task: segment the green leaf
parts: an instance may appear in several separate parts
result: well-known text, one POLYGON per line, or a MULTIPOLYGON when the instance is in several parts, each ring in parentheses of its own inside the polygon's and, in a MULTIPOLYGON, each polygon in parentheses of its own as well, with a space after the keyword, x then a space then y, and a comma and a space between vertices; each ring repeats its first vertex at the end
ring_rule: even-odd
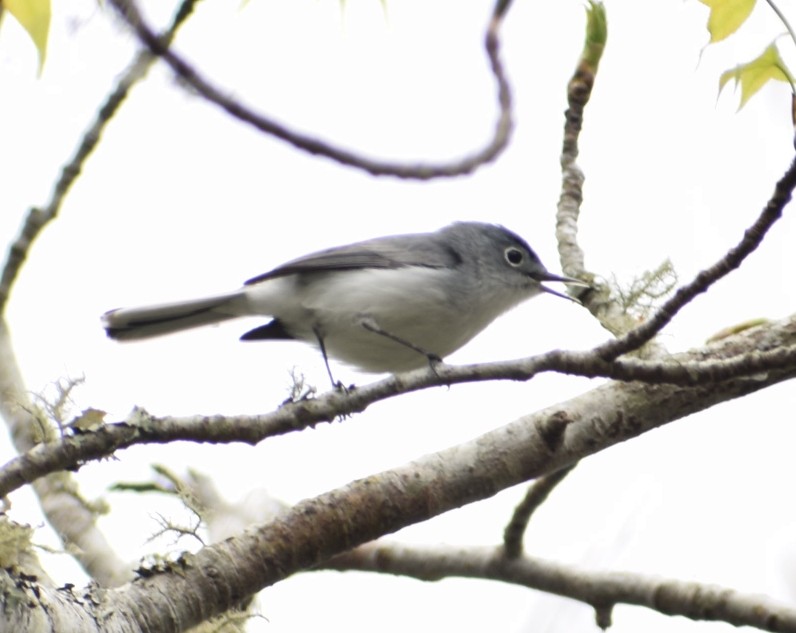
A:
POLYGON ((772 43, 762 54, 752 61, 737 66, 733 69, 725 71, 720 77, 719 88, 720 92, 730 80, 735 80, 735 84, 741 86, 741 99, 739 109, 743 107, 755 93, 756 93, 770 80, 787 82, 793 86, 793 78, 787 69, 779 54, 776 44, 772 43))
POLYGON ((603 3, 594 0, 589 0, 587 10, 586 39, 582 56, 583 60, 594 70, 596 70, 603 52, 607 39, 608 32, 606 11, 603 3))
POLYGON ((2 0, 2 5, 22 26, 27 32, 37 49, 39 58, 39 73, 45 63, 48 36, 51 14, 50 0, 2 0))
POLYGON ((710 36, 711 44, 720 41, 732 34, 746 21, 754 8, 756 0, 699 0, 711 9, 707 26, 710 36))

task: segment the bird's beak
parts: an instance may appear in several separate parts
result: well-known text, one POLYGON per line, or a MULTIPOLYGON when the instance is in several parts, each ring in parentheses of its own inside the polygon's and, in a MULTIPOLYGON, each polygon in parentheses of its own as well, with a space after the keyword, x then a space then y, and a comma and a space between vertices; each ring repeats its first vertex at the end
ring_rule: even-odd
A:
MULTIPOLYGON (((540 282, 556 282, 590 288, 590 284, 581 280, 569 277, 556 275, 545 271, 544 273, 534 276, 535 279, 540 282)), ((581 302, 576 298, 567 294, 556 291, 540 283, 541 290, 547 293, 581 304, 581 302)))

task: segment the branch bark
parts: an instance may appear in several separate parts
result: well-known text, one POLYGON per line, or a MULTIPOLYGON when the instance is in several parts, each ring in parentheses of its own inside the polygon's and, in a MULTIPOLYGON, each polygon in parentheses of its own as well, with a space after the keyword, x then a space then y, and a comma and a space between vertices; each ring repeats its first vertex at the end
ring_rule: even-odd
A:
MULTIPOLYGON (((98 630, 110 631, 135 622, 161 632, 181 631, 237 605, 248 596, 299 571, 315 567, 339 553, 460 506, 490 497, 503 489, 555 471, 617 443, 725 401, 744 396, 796 376, 796 364, 753 376, 693 387, 612 382, 573 399, 526 416, 474 440, 419 459, 404 466, 372 476, 298 504, 274 521, 251 529, 241 535, 207 547, 118 590, 105 591, 97 606, 84 605, 108 615, 98 630)), ((796 341, 796 317, 770 327, 754 329, 676 358, 683 362, 709 354, 717 358, 765 346, 793 345, 796 341)), ((45 606, 33 597, 31 611, 45 606)))
MULTIPOLYGON (((50 222, 56 218, 68 193, 99 143, 105 130, 136 84, 144 78, 156 58, 147 52, 140 52, 135 57, 107 97, 78 144, 78 149, 62 168, 49 202, 43 208, 30 208, 20 232, 11 245, 0 276, 0 411, 18 452, 25 453, 44 441, 41 425, 33 413, 35 408, 24 385, 9 334, 4 314, 13 287, 36 239, 50 222)), ((41 473, 47 477, 30 479, 45 516, 68 550, 95 581, 104 586, 117 586, 132 579, 131 565, 118 557, 95 522, 96 517, 79 499, 76 483, 69 473, 56 469, 41 473)), ((179 28, 192 13, 196 0, 183 0, 163 38, 167 42, 172 41, 179 28)))
POLYGON ((337 556, 324 565, 322 569, 353 570, 397 574, 427 581, 435 581, 451 577, 481 578, 516 584, 580 601, 594 607, 598 625, 604 629, 611 625, 611 611, 616 604, 627 604, 646 607, 661 613, 686 617, 694 620, 721 621, 737 626, 751 626, 765 631, 796 632, 796 609, 763 596, 746 594, 724 587, 659 578, 624 572, 600 572, 561 564, 535 557, 507 558, 501 548, 478 546, 414 546, 378 541, 337 556))
POLYGON ((646 381, 648 387, 667 386, 675 393, 689 394, 697 390, 715 394, 720 402, 737 396, 734 391, 736 385, 753 385, 762 388, 791 377, 796 369, 796 319, 796 315, 782 321, 753 328, 698 349, 669 357, 665 362, 617 359, 608 363, 593 352, 570 352, 554 351, 524 360, 464 366, 439 365, 389 377, 344 393, 332 391, 317 398, 289 403, 270 413, 252 416, 199 415, 184 418, 152 416, 142 409, 135 409, 125 421, 36 446, 0 468, 0 497, 51 472, 78 468, 87 461, 111 455, 118 450, 132 445, 186 440, 215 443, 238 441, 252 443, 333 420, 340 416, 363 411, 371 404, 397 395, 431 387, 486 380, 528 380, 546 370, 590 377, 606 377, 626 381, 646 381))
MULTIPOLYGON (((57 217, 64 200, 81 173, 85 164, 98 145, 107 126, 124 103, 133 87, 145 77, 157 58, 148 52, 144 51, 137 54, 98 110, 95 118, 83 135, 76 152, 62 168, 60 175, 54 186, 50 201, 43 207, 34 207, 29 210, 20 233, 10 246, 0 277, 0 314, 3 314, 12 288, 35 240, 44 228, 57 217)), ((183 0, 169 28, 160 38, 167 43, 172 41, 179 28, 192 13, 196 0, 183 0)))
MULTIPOLYGON (((527 380, 546 370, 629 381, 604 385, 570 401, 527 416, 475 440, 351 484, 298 505, 269 522, 156 569, 140 570, 141 578, 113 591, 54 589, 25 572, 0 570, 0 590, 6 598, 0 627, 15 630, 140 630, 181 631, 238 605, 258 590, 301 570, 312 569, 340 553, 411 524, 492 495, 509 486, 566 469, 585 456, 682 417, 796 376, 796 317, 748 331, 697 350, 651 362, 618 358, 649 340, 686 304, 743 262, 782 213, 796 183, 796 161, 775 189, 775 195, 735 248, 681 290, 645 325, 591 352, 553 352, 517 362, 464 367, 441 366, 383 380, 345 394, 331 393, 314 400, 294 402, 263 416, 229 417, 156 418, 138 409, 126 421, 56 440, 39 437, 4 324, 0 319, 0 408, 23 455, 0 469, 0 495, 32 481, 52 524, 86 555, 81 559, 94 578, 108 587, 128 580, 127 566, 114 555, 88 514, 69 491, 70 477, 62 471, 135 444, 181 440, 257 442, 362 409, 382 399, 432 386, 491 379, 527 380)), ((438 549, 434 552, 404 548, 396 558, 396 546, 375 544, 339 557, 329 565, 385 565, 385 553, 393 555, 394 569, 428 579, 454 574, 493 578, 567 595, 594 605, 601 625, 609 624, 611 607, 618 602, 646 605, 661 612, 796 632, 794 610, 723 590, 616 574, 591 574, 520 556, 510 560, 494 548, 438 549), (413 567, 416 558, 424 558, 425 568, 413 567)), ((112 0, 116 7, 126 7, 141 40, 199 92, 231 114, 302 149, 372 173, 419 179, 465 174, 496 157, 507 144, 511 128, 511 98, 499 55, 499 26, 510 0, 499 0, 486 35, 486 49, 498 87, 500 112, 493 141, 480 152, 448 165, 401 165, 368 159, 279 126, 223 95, 169 48, 169 37, 156 36, 124 0, 112 0)), ((66 165, 48 207, 31 211, 0 278, 0 315, 33 240, 57 213, 61 202, 99 139, 100 132, 152 58, 146 53, 123 79, 84 138, 75 158, 66 165)), ((580 85, 569 91, 581 110, 569 115, 577 129, 565 144, 565 181, 573 185, 569 191, 569 257, 574 267, 584 269, 575 234, 582 176, 575 163, 584 96, 580 85)), ((517 556, 527 512, 517 522, 512 546, 517 556)), ((184 2, 180 16, 188 15, 193 2, 184 2)))
POLYGON ((464 176, 495 160, 507 148, 513 128, 511 91, 500 56, 500 25, 512 1, 502 0, 496 4, 485 37, 485 47, 491 70, 496 82, 499 112, 492 138, 483 148, 454 161, 443 163, 401 163, 371 158, 292 129, 258 112, 215 85, 158 37, 145 21, 134 0, 111 0, 111 3, 150 52, 163 60, 179 78, 209 102, 219 107, 232 117, 241 121, 264 133, 288 143, 301 151, 327 158, 346 166, 361 170, 376 176, 389 176, 405 179, 424 180, 464 176))

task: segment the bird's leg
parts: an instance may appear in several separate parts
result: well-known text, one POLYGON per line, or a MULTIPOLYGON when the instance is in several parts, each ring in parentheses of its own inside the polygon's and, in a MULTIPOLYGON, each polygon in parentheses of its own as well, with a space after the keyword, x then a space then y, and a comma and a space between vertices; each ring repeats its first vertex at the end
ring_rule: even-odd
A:
POLYGON ((433 371, 435 365, 442 363, 442 359, 436 354, 430 352, 396 335, 384 330, 371 318, 364 318, 359 322, 366 330, 385 337, 403 346, 407 347, 424 356, 428 361, 430 367, 433 371))
POLYGON ((330 368, 328 356, 324 340, 318 328, 314 326, 313 333, 315 334, 320 350, 322 354, 326 369, 333 388, 339 390, 345 390, 345 389, 340 381, 335 381, 330 368))

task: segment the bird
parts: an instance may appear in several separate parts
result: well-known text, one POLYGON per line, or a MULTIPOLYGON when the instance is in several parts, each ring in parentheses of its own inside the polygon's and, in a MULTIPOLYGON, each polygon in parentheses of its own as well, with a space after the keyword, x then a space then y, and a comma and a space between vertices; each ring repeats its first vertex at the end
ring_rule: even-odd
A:
POLYGON ((271 320, 241 335, 243 341, 296 340, 315 344, 321 351, 330 378, 335 385, 329 365, 330 357, 369 373, 398 373, 438 362, 467 343, 503 313, 542 292, 578 301, 542 284, 549 281, 588 287, 583 281, 550 273, 526 241, 503 226, 481 222, 457 222, 433 232, 386 236, 322 250, 292 260, 246 281, 241 288, 223 294, 149 306, 112 309, 100 317, 108 337, 121 341, 141 340, 246 316, 267 316, 271 320))

